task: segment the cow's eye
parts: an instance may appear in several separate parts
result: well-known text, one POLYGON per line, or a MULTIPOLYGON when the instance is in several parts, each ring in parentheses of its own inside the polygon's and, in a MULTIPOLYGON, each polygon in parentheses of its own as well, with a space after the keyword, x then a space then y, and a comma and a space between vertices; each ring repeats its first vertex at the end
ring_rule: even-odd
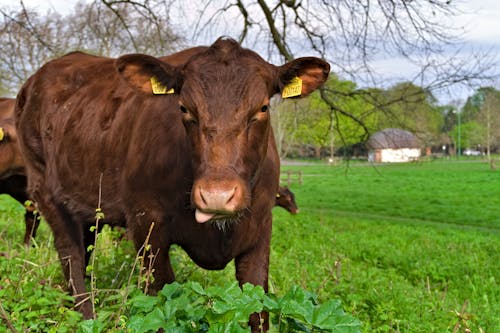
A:
POLYGON ((268 104, 265 104, 257 111, 256 112, 250 120, 249 122, 250 124, 255 122, 258 121, 264 120, 268 118, 268 112, 270 108, 268 104))
POLYGON ((179 109, 182 113, 182 119, 185 124, 193 124, 197 123, 197 120, 191 111, 189 110, 184 106, 183 105, 179 105, 179 109))

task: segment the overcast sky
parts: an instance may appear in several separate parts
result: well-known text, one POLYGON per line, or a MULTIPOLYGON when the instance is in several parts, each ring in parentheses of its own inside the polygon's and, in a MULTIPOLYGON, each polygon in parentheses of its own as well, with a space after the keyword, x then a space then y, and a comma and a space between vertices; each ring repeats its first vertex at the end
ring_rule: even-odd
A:
MULTIPOLYGON (((456 19, 456 27, 464 30, 464 37, 466 49, 478 51, 490 51, 500 55, 500 0, 451 0, 455 1, 460 10, 465 13, 456 19)), ((392 58, 390 59, 382 59, 373 63, 375 69, 385 78, 391 78, 398 79, 407 76, 408 78, 412 76, 412 67, 400 60, 392 58)), ((78 0, 24 0, 24 4, 30 8, 34 8, 43 13, 50 9, 65 14, 72 11, 78 0)), ((19 0, 0 0, 0 6, 14 8, 19 6, 19 0)), ((467 95, 472 92, 464 91, 459 95, 467 95)), ((188 40, 186 44, 191 45, 196 44, 188 40)), ((448 98, 455 98, 455 95, 448 98)))
MULTIPOLYGON (((463 15, 461 21, 457 22, 457 26, 465 26, 469 32, 466 35, 467 40, 472 43, 489 44, 496 44, 497 48, 500 44, 500 0, 455 0, 459 6, 464 12, 469 14, 463 15)), ((26 6, 40 10, 42 13, 49 9, 64 13, 70 12, 79 0, 23 0, 26 6)), ((19 6, 19 1, 13 0, 0 0, 0 5, 3 6, 15 7, 19 6)))

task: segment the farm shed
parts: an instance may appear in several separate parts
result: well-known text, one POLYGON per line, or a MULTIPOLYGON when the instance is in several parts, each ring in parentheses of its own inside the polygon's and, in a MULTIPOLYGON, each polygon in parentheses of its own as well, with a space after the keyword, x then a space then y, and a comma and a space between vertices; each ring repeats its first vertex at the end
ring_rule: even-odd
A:
POLYGON ((368 150, 368 160, 371 162, 405 162, 417 160, 420 157, 421 153, 418 140, 411 132, 405 130, 392 128, 388 128, 373 134, 366 143, 368 150))

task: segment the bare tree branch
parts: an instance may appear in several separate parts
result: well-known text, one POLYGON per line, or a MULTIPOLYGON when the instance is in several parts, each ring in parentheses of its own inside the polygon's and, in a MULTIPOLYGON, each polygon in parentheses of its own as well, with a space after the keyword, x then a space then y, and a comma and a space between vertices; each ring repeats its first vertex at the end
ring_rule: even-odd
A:
POLYGON ((257 0, 259 5, 263 12, 269 28, 269 30, 273 40, 281 55, 288 61, 292 60, 294 58, 288 48, 286 42, 283 38, 281 33, 277 29, 275 25, 275 21, 272 15, 271 11, 264 0, 257 0))
POLYGON ((105 4, 118 18, 127 32, 134 47, 137 52, 139 52, 137 44, 133 35, 127 23, 121 14, 113 5, 117 4, 118 3, 129 3, 129 1, 115 1, 109 2, 105 0, 102 0, 103 4, 105 4))
MULTIPOLYGON (((494 53, 465 50, 461 45, 464 29, 456 24, 456 18, 463 14, 456 2, 444 0, 335 0, 201 0, 194 5, 188 2, 179 3, 172 0, 94 0, 96 14, 88 13, 89 20, 109 19, 112 24, 102 26, 94 24, 89 29, 85 29, 87 36, 75 37, 78 47, 96 49, 98 53, 109 53, 115 50, 126 50, 131 43, 136 52, 147 50, 159 53, 165 49, 164 38, 169 32, 165 30, 170 11, 175 11, 170 22, 184 28, 193 35, 193 39, 205 44, 229 32, 241 42, 261 51, 267 47, 267 57, 269 61, 289 61, 302 55, 314 55, 327 59, 338 76, 356 82, 360 87, 348 93, 328 87, 322 88, 320 96, 331 112, 330 119, 337 131, 342 127, 336 119, 352 119, 367 136, 371 128, 366 121, 376 113, 381 113, 404 125, 405 118, 395 112, 393 106, 415 100, 416 91, 399 89, 400 97, 380 98, 384 94, 366 87, 392 88, 397 79, 384 77, 377 68, 386 62, 395 67, 398 61, 403 61, 408 68, 398 81, 408 81, 421 87, 420 95, 431 96, 437 92, 451 91, 457 87, 475 87, 498 80, 498 58, 494 53), (355 114, 348 109, 345 100, 354 101, 360 99, 372 106, 355 114), (117 27, 122 27, 121 35, 117 27)), ((50 27, 42 29, 30 16, 11 16, 11 22, 21 27, 48 54, 54 54, 65 48, 44 35, 50 33, 50 27)), ((6 68, 23 68, 28 71, 32 62, 36 62, 37 57, 33 55, 15 63, 0 54, 0 71, 3 63, 6 68)), ((23 44, 17 47, 15 35, 3 39, 18 53, 25 52, 23 44)), ((4 72, 2 81, 16 80, 17 72, 4 72)), ((179 40, 170 33, 170 40, 179 40)), ((5 19, 10 14, 2 12, 5 19)))

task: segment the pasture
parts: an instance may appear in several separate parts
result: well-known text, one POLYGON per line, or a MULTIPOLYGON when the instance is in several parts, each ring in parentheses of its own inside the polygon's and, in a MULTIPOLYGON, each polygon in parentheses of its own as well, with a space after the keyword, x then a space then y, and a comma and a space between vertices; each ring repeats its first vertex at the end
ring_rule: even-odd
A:
MULTIPOLYGON (((488 164, 475 160, 463 160, 375 166, 359 163, 336 165, 282 165, 282 170, 302 171, 302 184, 291 183, 301 212, 294 217, 279 207, 274 209, 273 237, 271 246, 270 291, 279 295, 297 285, 318 295, 319 302, 340 298, 344 310, 362 321, 362 332, 500 332, 498 281, 500 277, 500 173, 489 169, 488 164)), ((72 311, 70 299, 63 290, 64 279, 47 225, 42 223, 33 247, 25 248, 22 242, 24 227, 22 206, 3 195, 0 200, 0 318, 7 318, 17 331, 73 331, 80 319, 78 314, 72 311)), ((97 245, 94 266, 89 270, 96 292, 97 312, 100 318, 113 317, 117 327, 127 320, 127 310, 121 307, 137 282, 133 247, 115 230, 106 229, 97 245)), ((234 280, 234 269, 232 263, 223 271, 209 272, 196 267, 179 248, 172 251, 172 260, 178 282, 196 281, 204 287, 227 285, 234 280)), ((0 332, 6 331, 5 320, 0 319, 0 332)))

